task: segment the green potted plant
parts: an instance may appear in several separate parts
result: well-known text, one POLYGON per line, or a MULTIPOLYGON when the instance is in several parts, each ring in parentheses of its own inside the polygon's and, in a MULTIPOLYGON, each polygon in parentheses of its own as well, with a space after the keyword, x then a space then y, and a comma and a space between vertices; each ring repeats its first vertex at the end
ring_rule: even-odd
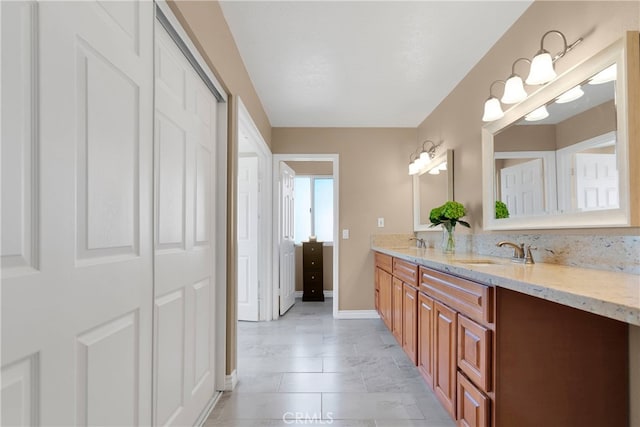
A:
POLYGON ((495 204, 495 217, 496 219, 509 218, 509 213, 507 205, 504 202, 500 201, 496 201, 495 204))
POLYGON ((431 223, 430 227, 435 227, 442 224, 443 230, 443 237, 442 248, 445 253, 451 253, 455 252, 455 227, 458 223, 466 227, 470 227, 469 223, 460 219, 466 215, 466 210, 461 203, 454 201, 447 201, 446 203, 431 210, 429 219, 431 223))

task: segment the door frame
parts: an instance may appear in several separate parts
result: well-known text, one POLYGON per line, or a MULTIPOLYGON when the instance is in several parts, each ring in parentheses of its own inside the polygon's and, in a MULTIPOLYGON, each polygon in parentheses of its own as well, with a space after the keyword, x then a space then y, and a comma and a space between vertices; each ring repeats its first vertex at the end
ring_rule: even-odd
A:
MULTIPOLYGON (((277 170, 279 166, 279 161, 295 161, 297 162, 320 161, 332 162, 333 194, 333 215, 334 219, 333 232, 333 317, 338 318, 339 302, 339 194, 339 154, 273 154, 273 170, 277 170)), ((272 282, 271 311, 274 320, 279 318, 279 262, 278 239, 273 238, 273 263, 274 269, 272 282)), ((278 208, 280 201, 274 198, 278 196, 279 174, 273 174, 273 185, 272 190, 274 195, 273 206, 273 236, 278 231, 278 208)))
MULTIPOLYGON (((166 0, 154 0, 156 7, 164 16, 184 46, 192 56, 188 60, 195 60, 196 64, 214 86, 220 97, 219 103, 225 104, 218 109, 217 122, 216 164, 215 193, 212 199, 215 203, 212 212, 215 210, 216 220, 214 225, 216 236, 212 262, 215 270, 215 283, 213 289, 214 328, 213 328, 215 347, 214 361, 215 383, 215 391, 221 391, 225 389, 226 370, 226 333, 227 301, 227 238, 222 236, 227 236, 227 208, 228 202, 227 179, 228 135, 228 111, 229 107, 228 96, 224 88, 217 79, 169 6, 166 0)), ((221 393, 216 393, 202 413, 198 423, 202 424, 213 408, 221 393)), ((159 18, 154 15, 154 21, 159 18)))
MULTIPOLYGON (((273 294, 269 291, 272 289, 273 271, 272 263, 268 261, 272 259, 273 241, 272 216, 272 187, 270 183, 272 179, 272 154, 241 98, 237 96, 238 106, 238 139, 242 132, 246 132, 248 139, 247 143, 251 145, 252 151, 258 158, 259 205, 258 212, 259 217, 258 230, 258 274, 259 286, 258 290, 259 306, 259 321, 272 320, 271 309, 273 294)), ((240 155, 239 147, 236 155, 240 155)))

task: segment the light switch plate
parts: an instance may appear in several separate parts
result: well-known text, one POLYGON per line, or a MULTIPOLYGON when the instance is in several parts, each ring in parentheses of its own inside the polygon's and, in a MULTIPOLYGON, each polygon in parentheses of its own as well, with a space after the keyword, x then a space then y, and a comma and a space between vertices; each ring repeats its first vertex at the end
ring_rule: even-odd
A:
POLYGON ((384 226, 384 219, 385 218, 381 217, 379 219, 378 217, 378 222, 377 226, 380 228, 383 228, 384 226))
POLYGON ((345 240, 349 239, 350 235, 350 233, 349 229, 343 229, 342 232, 342 238, 345 240))

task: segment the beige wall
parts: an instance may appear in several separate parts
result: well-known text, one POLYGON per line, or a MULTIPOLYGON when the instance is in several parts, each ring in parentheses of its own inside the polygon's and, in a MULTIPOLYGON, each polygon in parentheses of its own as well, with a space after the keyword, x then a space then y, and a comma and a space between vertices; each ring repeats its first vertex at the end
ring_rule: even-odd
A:
POLYGON ((586 111, 574 117, 568 119, 556 125, 556 144, 558 149, 572 145, 606 133, 611 131, 616 130, 616 113, 614 101, 609 101, 586 111))
POLYGON ((270 146, 271 136, 271 126, 265 111, 252 83, 220 7, 218 1, 203 1, 169 0, 169 5, 216 76, 229 94, 240 97, 267 144, 270 146))
POLYGON ((324 161, 288 161, 284 163, 286 163, 295 171, 297 175, 333 175, 333 163, 324 161))
POLYGON ((274 154, 339 154, 339 230, 350 229, 350 239, 339 241, 339 286, 340 310, 373 310, 373 258, 370 248, 370 235, 378 233, 406 233, 412 231, 412 180, 407 171, 410 153, 417 147, 416 130, 403 128, 272 128, 272 149, 274 154), (377 228, 377 217, 385 217, 385 228, 377 228))
MULTIPOLYGON (((428 117, 419 126, 419 140, 432 139, 444 142, 445 148, 455 149, 455 197, 468 208, 468 219, 475 233, 482 233, 482 195, 478 184, 482 182, 481 149, 482 110, 492 81, 509 77, 512 62, 519 57, 531 57, 539 48, 540 37, 549 29, 560 29, 571 42, 584 35, 584 41, 556 63, 556 70, 561 73, 624 36, 624 31, 640 29, 640 2, 536 1, 531 6, 428 117)), ((549 38, 545 41, 553 51, 557 48, 557 40, 549 38)), ((596 231, 590 229, 588 233, 603 233, 616 232, 605 229, 596 231)), ((576 230, 553 231, 553 233, 572 233, 576 230)), ((501 97, 501 91, 497 85, 497 95, 501 97)))

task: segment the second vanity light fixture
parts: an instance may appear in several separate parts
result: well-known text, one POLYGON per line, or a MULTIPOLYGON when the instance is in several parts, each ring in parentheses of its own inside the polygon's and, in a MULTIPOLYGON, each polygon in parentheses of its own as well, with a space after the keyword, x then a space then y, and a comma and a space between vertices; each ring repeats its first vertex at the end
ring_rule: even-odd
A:
MULTIPOLYGON (((515 68, 518 63, 522 61, 527 61, 530 65, 529 75, 525 81, 526 85, 540 85, 545 84, 554 79, 557 75, 554 68, 554 63, 572 49, 584 39, 580 38, 571 44, 567 44, 567 40, 563 33, 557 30, 550 30, 543 35, 540 42, 540 49, 532 59, 524 58, 518 58, 513 63, 510 77, 504 82, 500 80, 494 81, 490 87, 490 97, 485 103, 482 121, 489 122, 502 118, 504 115, 500 102, 504 104, 515 104, 524 101, 528 95, 524 87, 522 79, 516 72, 515 68), (545 38, 551 34, 555 34, 561 37, 563 44, 563 50, 553 57, 544 47, 545 38), (500 101, 494 96, 491 93, 493 87, 496 82, 503 82, 505 86, 503 95, 500 101)), ((580 88, 578 87, 570 94, 563 98, 563 102, 569 102, 582 96, 580 88)), ((530 114, 540 120, 544 114, 530 114)))
POLYGON ((425 140, 414 152, 410 154, 409 175, 414 175, 419 174, 426 165, 435 157, 436 151, 440 144, 437 144, 430 140, 425 140), (432 145, 427 150, 425 146, 428 142, 432 145))

